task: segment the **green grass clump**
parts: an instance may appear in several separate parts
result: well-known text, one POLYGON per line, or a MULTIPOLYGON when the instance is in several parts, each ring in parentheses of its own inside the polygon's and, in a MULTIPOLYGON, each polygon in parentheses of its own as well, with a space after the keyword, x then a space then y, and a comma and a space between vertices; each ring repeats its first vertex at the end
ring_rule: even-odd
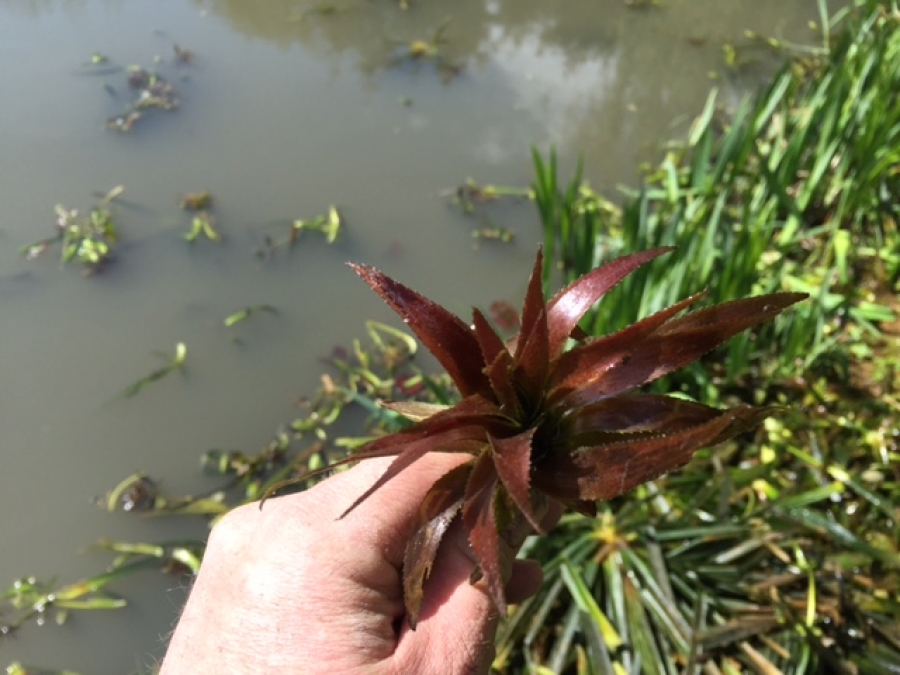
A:
POLYGON ((567 515, 553 536, 534 542, 528 554, 544 562, 547 579, 541 594, 522 605, 501 630, 495 667, 502 672, 653 673, 888 673, 900 670, 900 485, 897 472, 900 405, 895 395, 898 342, 882 325, 894 321, 900 247, 897 225, 900 166, 900 14, 896 3, 868 1, 851 10, 823 52, 790 61, 763 92, 726 117, 713 94, 685 141, 618 207, 582 182, 580 168, 567 184, 558 179, 555 152, 545 158, 535 152, 534 198, 544 227, 545 248, 567 282, 612 256, 662 245, 679 247, 667 264, 644 267, 611 292, 582 325, 593 334, 609 333, 708 285, 711 303, 776 290, 806 290, 813 298, 758 334, 734 339, 725 353, 667 383, 708 401, 740 400, 783 404, 787 410, 749 439, 699 454, 683 472, 659 480, 605 506, 598 520, 567 515))
MULTIPOLYGON (((545 250, 558 261, 566 281, 576 278, 608 257, 661 245, 675 245, 680 253, 665 266, 651 266, 631 276, 588 318, 586 328, 593 333, 613 331, 708 285, 712 302, 780 289, 810 292, 815 300, 795 310, 790 321, 777 322, 766 342, 777 348, 776 367, 783 373, 793 372, 796 359, 808 366, 837 347, 833 321, 850 319, 861 328, 874 333, 874 323, 890 319, 893 313, 872 293, 873 282, 896 283, 900 267, 897 226, 900 186, 900 43, 896 3, 868 1, 849 15, 825 55, 800 57, 785 65, 764 92, 726 116, 717 104, 714 91, 687 138, 618 209, 581 182, 580 169, 566 186, 558 182, 554 152, 545 161, 536 151, 534 193, 545 231, 545 250)), ((730 377, 746 371, 753 353, 749 338, 735 339, 725 360, 730 377)))

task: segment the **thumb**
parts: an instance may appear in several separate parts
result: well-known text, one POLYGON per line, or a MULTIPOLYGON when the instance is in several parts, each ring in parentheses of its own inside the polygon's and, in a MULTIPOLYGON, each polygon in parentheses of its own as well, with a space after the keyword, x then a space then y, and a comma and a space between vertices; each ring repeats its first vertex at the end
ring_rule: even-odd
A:
MULTIPOLYGON (((494 640, 499 620, 498 611, 483 580, 471 585, 470 579, 477 565, 475 556, 470 546, 461 519, 456 518, 442 541, 431 575, 425 582, 423 599, 416 630, 410 629, 405 617, 402 618, 398 644, 394 655, 399 673, 470 674, 488 673, 495 656, 494 640)), ((506 601, 518 603, 537 593, 543 581, 541 567, 536 561, 515 559, 515 551, 508 549, 500 553, 510 557, 511 568, 505 589, 506 601)), ((541 525, 547 530, 551 530, 561 516, 562 506, 552 501, 541 525)))
POLYGON ((498 613, 491 600, 483 580, 471 585, 470 579, 476 565, 461 522, 458 518, 450 527, 442 542, 431 574, 425 584, 423 601, 416 630, 411 630, 404 619, 395 656, 397 665, 402 667, 402 672, 453 674, 487 673, 494 658, 494 639, 498 623, 498 613))

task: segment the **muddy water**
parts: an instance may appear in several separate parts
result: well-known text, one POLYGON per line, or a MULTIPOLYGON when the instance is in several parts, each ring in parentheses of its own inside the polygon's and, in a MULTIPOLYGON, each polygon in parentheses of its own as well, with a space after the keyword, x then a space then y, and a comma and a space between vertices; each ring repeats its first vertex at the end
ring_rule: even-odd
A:
MULTIPOLYGON (((320 356, 363 332, 363 318, 388 319, 388 312, 341 263, 349 258, 375 264, 457 310, 520 296, 540 231, 530 207, 518 207, 514 244, 472 246, 471 223, 438 196, 465 178, 522 186, 530 180, 529 145, 557 145, 566 168, 582 153, 592 185, 612 194, 619 183, 634 183, 638 162, 657 159, 659 143, 685 127, 715 84, 732 98, 759 75, 753 64, 736 75, 723 67, 721 44, 741 40, 745 28, 802 42, 814 39, 805 24, 817 11, 812 0, 670 0, 658 8, 634 9, 617 0, 427 2, 414 0, 405 12, 393 1, 338 0, 332 5, 285 1, 0 0, 0 505, 0 588, 26 574, 70 580, 99 571, 108 559, 87 546, 100 537, 144 542, 205 534, 203 523, 101 514, 90 500, 135 470, 148 471, 173 493, 210 489, 195 467, 200 453, 211 448, 256 450, 293 414, 292 401, 316 388, 320 356), (29 262, 16 249, 53 232, 55 203, 86 211, 101 193, 120 183, 126 190, 115 210, 121 241, 114 264, 93 279, 59 263, 56 250, 29 262), (175 84, 181 108, 146 116, 127 135, 104 130, 104 120, 128 107, 124 67, 131 63, 157 69, 175 84), (253 254, 266 235, 281 236, 290 220, 322 214, 333 203, 341 209, 348 229, 332 247, 313 236, 263 262, 253 254), (181 192, 211 190, 223 245, 182 240, 189 220, 176 203, 181 192), (161 364, 153 351, 171 351, 179 340, 189 347, 186 373, 160 381, 129 401, 117 397, 124 387, 161 364), (427 60, 402 61, 403 44, 430 37, 444 24, 441 54, 460 73, 442 72, 427 60), (241 347, 220 322, 233 311, 260 302, 281 311, 240 329, 241 347), (197 54, 189 66, 172 63, 175 43, 197 54), (109 57, 101 67, 89 64, 95 52, 109 57)), ((14 661, 94 673, 144 672, 155 656, 184 596, 177 582, 149 574, 116 587, 134 602, 125 611, 72 616, 66 627, 30 627, 0 644, 0 665, 14 661)))

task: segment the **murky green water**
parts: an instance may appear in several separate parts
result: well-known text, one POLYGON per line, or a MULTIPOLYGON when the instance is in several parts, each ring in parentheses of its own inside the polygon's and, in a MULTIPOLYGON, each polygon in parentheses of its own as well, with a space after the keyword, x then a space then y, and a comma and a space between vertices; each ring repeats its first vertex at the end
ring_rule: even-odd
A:
MULTIPOLYGON (((496 299, 518 299, 540 234, 530 207, 520 207, 515 244, 472 246, 471 223, 438 196, 465 178, 522 186, 530 180, 529 146, 556 144, 567 167, 583 152, 592 184, 611 193, 618 183, 633 183, 638 162, 658 158, 658 143, 685 127, 715 83, 732 96, 753 79, 729 76, 722 67, 721 45, 749 29, 802 41, 813 39, 805 23, 817 13, 813 0, 669 0, 660 8, 634 9, 617 0, 427 2, 415 0, 406 12, 389 0, 336 0, 331 14, 301 1, 0 0, 0 467, 0 588, 26 573, 66 581, 97 572, 107 559, 86 547, 100 537, 147 541, 204 534, 202 522, 148 520, 100 513, 90 501, 136 469, 149 472, 173 493, 211 489, 196 469, 199 454, 211 448, 256 450, 295 413, 291 402, 316 388, 320 355, 362 333, 364 318, 389 319, 389 311, 341 263, 349 258, 377 265, 458 311, 496 299), (90 280, 59 264, 53 253, 25 262, 16 249, 53 232, 55 203, 86 210, 117 183, 126 187, 116 212, 122 240, 114 265, 90 280), (180 109, 147 116, 128 135, 106 131, 103 122, 128 106, 125 73, 90 74, 93 53, 109 56, 109 66, 140 64, 163 71, 180 92, 180 109), (338 205, 348 224, 342 241, 330 247, 314 236, 265 263, 253 254, 267 235, 281 236, 290 220, 322 214, 332 203, 338 205), (190 219, 176 205, 181 192, 211 189, 223 245, 182 240, 190 219), (125 386, 160 365, 153 351, 171 351, 179 340, 188 344, 188 372, 155 384, 130 401, 116 397, 125 386), (391 64, 406 42, 429 38, 447 19, 442 55, 463 70, 452 78, 426 61, 391 64), (236 345, 220 320, 243 306, 271 303, 282 312, 239 329, 244 345, 236 345), (174 43, 197 54, 191 65, 173 64, 174 43)), ((152 662, 184 596, 177 582, 150 574, 116 588, 134 601, 120 613, 74 615, 65 627, 26 628, 16 639, 0 642, 0 665, 15 660, 94 673, 136 672, 152 662)))

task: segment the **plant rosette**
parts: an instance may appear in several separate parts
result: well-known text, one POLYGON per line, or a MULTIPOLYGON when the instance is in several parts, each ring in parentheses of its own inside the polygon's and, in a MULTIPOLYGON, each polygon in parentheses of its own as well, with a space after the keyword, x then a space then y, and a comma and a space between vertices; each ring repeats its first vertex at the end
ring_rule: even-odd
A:
POLYGON ((472 457, 434 482, 419 508, 415 530, 406 547, 403 571, 404 599, 409 625, 416 626, 425 586, 442 539, 452 521, 460 517, 478 565, 471 582, 483 578, 500 615, 506 615, 504 589, 516 552, 529 534, 545 532, 540 524, 552 501, 587 515, 596 515, 596 501, 611 499, 687 463, 697 449, 718 444, 751 429, 775 409, 745 405, 722 410, 665 395, 636 393, 637 389, 700 358, 738 333, 772 319, 789 306, 808 296, 800 293, 777 293, 723 303, 678 316, 706 294, 700 292, 617 332, 593 339, 577 326, 582 317, 607 292, 637 268, 674 249, 658 248, 615 259, 573 281, 547 302, 541 288, 543 256, 538 252, 522 309, 520 332, 504 342, 477 308, 471 325, 437 304, 373 268, 357 264, 349 265, 397 312, 453 379, 462 399, 451 407, 404 401, 385 405, 414 421, 409 427, 369 442, 352 455, 325 469, 374 457, 396 456, 386 472, 348 508, 347 513, 428 452, 463 453, 472 457))

